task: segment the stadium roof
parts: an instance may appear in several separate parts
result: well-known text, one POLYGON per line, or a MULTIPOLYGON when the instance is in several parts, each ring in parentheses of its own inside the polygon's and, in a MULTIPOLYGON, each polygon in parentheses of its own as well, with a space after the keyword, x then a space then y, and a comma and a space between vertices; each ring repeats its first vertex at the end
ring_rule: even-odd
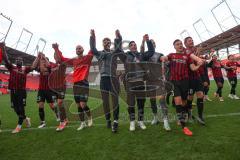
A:
POLYGON ((26 53, 20 51, 9 47, 6 47, 7 54, 10 62, 15 63, 16 58, 19 57, 23 58, 23 61, 24 65, 29 66, 30 64, 31 66, 36 57, 32 55, 30 55, 26 53))
POLYGON ((205 41, 197 45, 198 46, 200 46, 200 44, 203 48, 203 52, 209 51, 210 49, 214 48, 216 50, 225 49, 225 48, 239 44, 240 44, 240 25, 237 26, 232 28, 220 34, 205 41))

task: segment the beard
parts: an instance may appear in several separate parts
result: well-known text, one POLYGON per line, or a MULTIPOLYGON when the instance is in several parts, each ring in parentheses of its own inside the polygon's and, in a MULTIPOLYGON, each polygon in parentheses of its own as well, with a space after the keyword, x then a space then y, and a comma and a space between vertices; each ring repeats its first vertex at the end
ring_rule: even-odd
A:
POLYGON ((16 62, 16 66, 19 68, 23 67, 22 66, 22 62, 16 62))
POLYGON ((76 54, 79 56, 83 55, 83 52, 77 52, 76 54))

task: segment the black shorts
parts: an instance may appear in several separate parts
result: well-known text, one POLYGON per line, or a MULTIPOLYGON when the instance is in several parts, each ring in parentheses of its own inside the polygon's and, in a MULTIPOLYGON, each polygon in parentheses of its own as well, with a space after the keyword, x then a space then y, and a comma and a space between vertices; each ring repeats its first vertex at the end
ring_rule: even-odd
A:
POLYGON ((201 80, 202 79, 197 79, 195 80, 189 80, 189 90, 188 94, 191 95, 192 95, 196 92, 203 91, 203 84, 201 80))
POLYGON ((224 84, 224 80, 223 77, 216 77, 218 78, 214 78, 214 79, 216 83, 216 84, 220 83, 224 84))
POLYGON ((209 84, 210 84, 210 81, 208 75, 204 74, 202 75, 201 76, 201 80, 203 83, 206 82, 209 84))
POLYGON ((178 81, 171 81, 174 87, 174 97, 176 97, 181 96, 182 100, 187 100, 189 88, 189 80, 182 80, 178 81))
POLYGON ((88 100, 89 92, 89 84, 87 80, 82 80, 84 81, 75 82, 73 88, 74 98, 76 103, 85 102, 89 101, 88 100))
POLYGON ((53 91, 52 89, 53 99, 54 101, 58 99, 64 99, 65 97, 65 95, 66 89, 54 89, 53 91))
POLYGON ((237 77, 230 77, 232 78, 229 77, 228 79, 230 84, 233 85, 237 85, 237 77))
POLYGON ((53 93, 51 90, 39 90, 38 92, 37 99, 37 103, 42 102, 48 101, 46 102, 48 103, 53 103, 54 102, 53 93))
POLYGON ((11 100, 11 107, 13 108, 22 107, 26 106, 26 96, 27 98, 26 90, 11 90, 10 98, 11 100))

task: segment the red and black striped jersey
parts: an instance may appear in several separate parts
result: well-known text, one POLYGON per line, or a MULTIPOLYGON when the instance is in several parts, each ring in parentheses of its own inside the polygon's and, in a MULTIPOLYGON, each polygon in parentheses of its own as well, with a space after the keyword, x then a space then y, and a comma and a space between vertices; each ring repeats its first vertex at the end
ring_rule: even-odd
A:
MULTIPOLYGON (((200 78, 200 76, 199 69, 195 71, 192 71, 190 68, 189 70, 189 79, 191 80, 195 80, 200 78)), ((197 65, 197 63, 191 59, 189 60, 190 66, 192 64, 197 65)))
POLYGON ((65 90, 66 88, 66 79, 65 81, 66 75, 66 65, 64 64, 51 64, 51 72, 49 76, 48 85, 51 90, 65 90))
POLYGON ((179 80, 188 80, 189 78, 189 64, 190 54, 180 53, 171 53, 167 56, 169 61, 170 76, 170 80, 178 81, 179 80))
POLYGON ((11 65, 7 66, 7 67, 10 73, 9 82, 8 88, 11 90, 25 90, 26 88, 26 84, 27 74, 32 71, 32 68, 30 67, 23 67, 19 68, 15 66, 11 65))
POLYGON ((42 73, 40 73, 39 82, 39 90, 49 90, 48 79, 49 81, 49 74, 45 75, 42 73))
POLYGON ((222 70, 221 69, 223 66, 220 61, 216 60, 215 62, 214 60, 208 65, 211 67, 214 79, 215 78, 223 78, 222 70))
POLYGON ((237 76, 237 67, 240 67, 240 63, 239 65, 237 62, 232 61, 228 61, 226 64, 227 67, 234 67, 231 69, 226 69, 227 73, 227 77, 230 78, 238 77, 237 76))

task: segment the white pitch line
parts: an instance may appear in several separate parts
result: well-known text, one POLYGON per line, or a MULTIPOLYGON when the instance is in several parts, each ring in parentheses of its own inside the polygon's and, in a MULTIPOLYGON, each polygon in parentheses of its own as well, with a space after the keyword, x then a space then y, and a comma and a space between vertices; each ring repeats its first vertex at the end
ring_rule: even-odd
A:
POLYGON ((206 118, 220 117, 224 117, 235 116, 239 116, 240 114, 240 112, 236 113, 232 113, 222 114, 211 115, 207 115, 206 118))
MULTIPOLYGON (((206 118, 211 118, 224 117, 239 116, 240 116, 240 112, 236 112, 238 113, 234 113, 220 114, 210 115, 206 115, 206 118)), ((40 129, 38 128, 24 128, 21 130, 25 131, 40 130, 45 130, 56 129, 56 126, 48 126, 50 127, 45 127, 40 129)), ((74 124, 76 125, 67 125, 66 128, 76 128, 80 125, 78 124, 74 124)), ((11 129, 3 129, 5 130, 1 130, 0 133, 3 132, 10 132, 13 130, 11 129)), ((98 126, 96 127, 100 126, 104 126, 107 124, 94 124, 93 127, 98 126)), ((121 124, 128 124, 128 122, 121 122, 121 124)), ((151 123, 151 121, 147 121, 147 123, 151 123)))

